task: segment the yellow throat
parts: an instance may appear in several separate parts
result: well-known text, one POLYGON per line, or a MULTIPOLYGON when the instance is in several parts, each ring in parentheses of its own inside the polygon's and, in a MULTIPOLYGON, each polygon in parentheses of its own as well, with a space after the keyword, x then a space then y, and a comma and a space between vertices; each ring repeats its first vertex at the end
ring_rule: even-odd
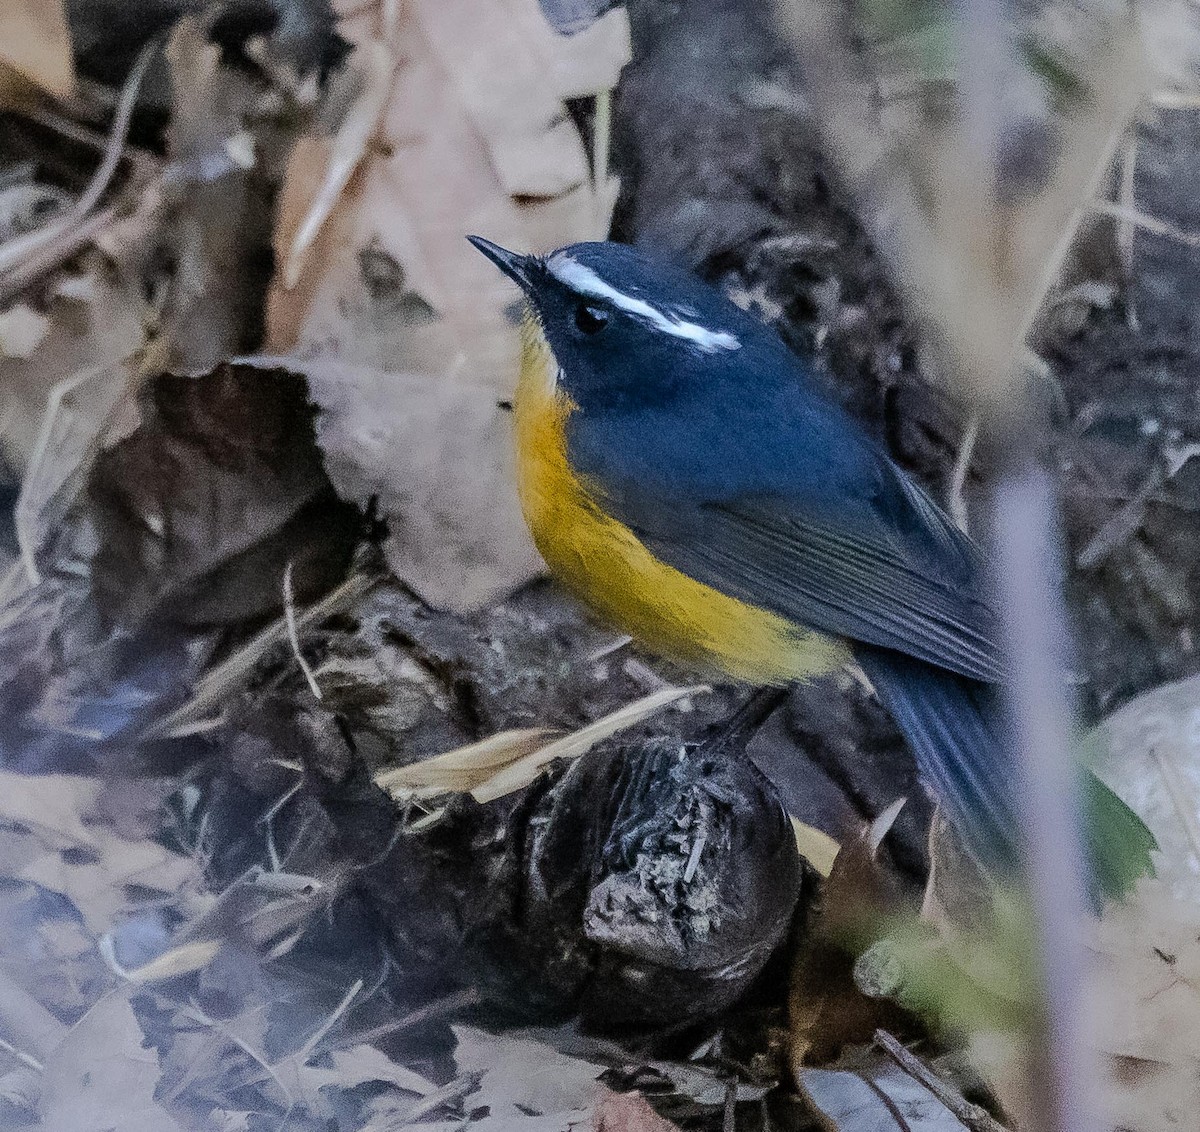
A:
POLYGON ((699 582, 657 559, 629 528, 603 511, 603 494, 568 464, 565 422, 578 407, 557 385, 558 366, 535 317, 527 314, 522 329, 522 367, 514 404, 518 452, 519 491, 525 517, 539 551, 554 575, 606 619, 661 654, 685 663, 711 668, 735 679, 762 685, 806 679, 846 663, 849 651, 840 642, 803 628, 771 612, 743 602, 699 582))

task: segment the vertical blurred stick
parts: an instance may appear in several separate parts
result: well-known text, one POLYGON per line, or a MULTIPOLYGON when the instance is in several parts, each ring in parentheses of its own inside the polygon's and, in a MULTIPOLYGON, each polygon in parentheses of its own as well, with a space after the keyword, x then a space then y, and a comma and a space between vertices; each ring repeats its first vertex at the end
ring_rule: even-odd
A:
MULTIPOLYGON (((1082 1032, 1080 982, 1086 956, 1082 944, 1085 878, 1064 660, 1067 636, 1057 577, 1059 519, 1053 476, 1037 462, 1045 431, 1022 381, 1028 339, 1130 121, 1160 73, 1195 55, 1196 33, 1184 8, 1170 0, 1047 1, 1036 14, 1007 0, 954 0, 897 6, 937 36, 948 34, 958 45, 953 113, 911 103, 901 116, 878 114, 886 51, 873 54, 875 8, 830 0, 774 0, 783 27, 802 58, 805 90, 818 126, 913 311, 931 329, 967 399, 1003 454, 993 498, 993 558, 1012 680, 1005 690, 1022 820, 1043 1009, 1028 1041, 1024 1126, 1042 1132, 1091 1132, 1094 1066, 1082 1032), (1057 90, 1026 58, 1041 35, 1050 35, 1041 47, 1062 64, 1069 83, 1057 90), (1164 40, 1162 22, 1168 11, 1175 23, 1164 40)), ((925 81, 919 57, 909 61, 918 83, 925 81)))
MULTIPOLYGON (((1081 931, 1085 913, 1086 866, 1082 849, 1077 777, 1070 739, 1072 724, 1065 679, 1068 634, 1058 581, 1060 519, 1054 482, 1034 451, 1045 431, 1020 381, 1022 350, 1037 309, 1057 274, 1066 245, 1060 237, 1058 257, 1043 265, 1044 286, 1013 335, 1008 363, 987 350, 975 359, 982 391, 1001 412, 1005 455, 993 496, 992 553, 1010 677, 1004 689, 1017 774, 1025 853, 1026 883, 1033 912, 1041 1005, 1026 1036, 1027 1120, 1039 1132, 1092 1132, 1096 1115, 1089 1105, 1098 1076, 1083 1028, 1083 971, 1086 960, 1081 931)), ((993 190, 978 203, 977 223, 994 228, 977 269, 1000 294, 1013 287, 1022 271, 1015 219, 999 200, 997 178, 1016 118, 1007 103, 1021 67, 1002 0, 953 0, 959 28, 960 86, 959 148, 979 173, 976 189, 993 190)), ((1098 156, 1095 178, 1108 164, 1108 154, 1098 156)), ((1075 216, 1084 202, 1075 201, 1075 216)))
POLYGON ((1057 583, 1059 525, 1055 490, 1050 475, 1026 453, 1017 452, 995 490, 993 523, 995 539, 994 561, 1005 626, 1011 677, 1006 689, 1012 738, 1022 781, 1021 795, 1028 883, 1038 938, 1043 1008, 1028 1039, 1030 1127, 1042 1132, 1091 1132, 1097 1125, 1089 1104, 1097 1077, 1083 1029, 1082 1006, 1084 895, 1085 867, 1081 845, 1076 773, 1071 750, 1071 718, 1064 677, 1067 634, 1057 583))

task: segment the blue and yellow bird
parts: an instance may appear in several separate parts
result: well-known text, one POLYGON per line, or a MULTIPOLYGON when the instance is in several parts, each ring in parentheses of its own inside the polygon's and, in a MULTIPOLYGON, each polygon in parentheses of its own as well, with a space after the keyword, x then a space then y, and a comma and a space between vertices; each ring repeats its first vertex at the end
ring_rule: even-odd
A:
MULTIPOLYGON (((470 241, 521 287, 527 300, 520 379, 514 401, 520 498, 536 544, 554 576, 610 621, 666 656, 757 685, 806 680, 855 660, 911 744, 920 771, 971 849, 991 870, 1011 869, 1020 858, 1012 763, 996 721, 995 686, 1002 677, 995 614, 985 599, 980 553, 946 515, 816 383, 807 365, 768 327, 696 277, 625 245, 578 243, 543 257, 514 253, 476 236, 470 241)), ((1085 778, 1093 874, 1099 891, 1116 893, 1147 868, 1153 839, 1129 809, 1091 775, 1085 778)))

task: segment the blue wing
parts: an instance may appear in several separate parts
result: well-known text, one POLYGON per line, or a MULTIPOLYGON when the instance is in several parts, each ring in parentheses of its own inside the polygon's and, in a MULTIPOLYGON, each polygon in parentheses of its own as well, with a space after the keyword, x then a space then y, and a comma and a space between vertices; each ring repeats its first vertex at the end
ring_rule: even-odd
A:
POLYGON ((572 460, 615 516, 631 528, 658 558, 701 582, 827 634, 900 652, 972 678, 993 682, 1000 677, 995 616, 982 595, 982 564, 977 550, 938 507, 838 407, 796 387, 730 410, 727 395, 658 413, 571 417, 569 436, 572 460))

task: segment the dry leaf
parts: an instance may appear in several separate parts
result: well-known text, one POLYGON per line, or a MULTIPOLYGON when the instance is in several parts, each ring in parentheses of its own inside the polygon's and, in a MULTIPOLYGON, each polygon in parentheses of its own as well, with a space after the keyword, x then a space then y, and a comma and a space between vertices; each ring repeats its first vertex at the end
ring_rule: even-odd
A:
POLYGON ((24 303, 17 303, 0 313, 0 357, 28 359, 47 334, 50 322, 43 316, 24 303))
POLYGON ((498 407, 494 391, 474 383, 437 381, 429 377, 368 369, 321 357, 305 361, 285 358, 246 359, 254 365, 287 365, 306 376, 312 401, 321 409, 315 425, 327 472, 339 495, 364 507, 372 500, 390 528, 383 549, 391 570, 433 607, 466 613, 501 597, 540 568, 540 561, 526 531, 516 493, 511 418, 498 407))
POLYGON ((804 1069, 797 1076, 798 1087, 818 1114, 822 1126, 833 1132, 966 1132, 966 1126, 923 1084, 907 1074, 890 1060, 880 1059, 867 1067, 854 1070, 804 1069))
POLYGON ((358 80, 361 88, 328 147, 324 177, 303 218, 298 225, 281 267, 284 288, 289 291, 296 286, 313 242, 344 191, 351 176, 364 156, 391 94, 396 62, 388 46, 377 40, 368 40, 361 45, 354 61, 356 65, 344 72, 344 80, 348 76, 358 80))
POLYGON ((799 853, 822 877, 827 879, 830 875, 841 847, 837 841, 822 831, 792 816, 791 821, 799 853))
POLYGON ((143 1046, 144 1034, 124 993, 112 993, 101 999, 70 1031, 45 1064, 42 1110, 43 1125, 58 1132, 107 1132, 118 1128, 123 1132, 175 1132, 180 1128, 154 1098, 160 1075, 158 1057, 154 1049, 143 1046))
POLYGON ((454 1057, 460 1075, 480 1074, 477 1090, 470 1097, 471 1107, 487 1105, 493 1118, 518 1118, 524 1115, 555 1115, 584 1120, 597 1096, 597 1079, 605 1067, 563 1054, 542 1042, 525 1038, 514 1032, 494 1034, 467 1026, 455 1025, 453 1029, 457 1043, 454 1057))
POLYGON ((1109 905, 1091 932, 1090 948, 1094 961, 1088 975, 1089 1030, 1095 1047, 1106 1055, 1106 1078, 1100 1100, 1106 1126, 1137 1132, 1170 1132, 1194 1125, 1200 1099, 1200 905, 1177 898, 1163 882, 1143 880, 1127 902, 1109 905))
POLYGON ((618 1093, 602 1087, 595 1107, 593 1117, 593 1132, 676 1132, 677 1126, 659 1115, 642 1095, 636 1092, 618 1093))
POLYGON ((891 1026, 899 1010, 894 1004, 864 994, 859 985, 856 963, 867 944, 904 903, 896 877, 877 862, 878 849, 906 803, 903 797, 890 804, 859 836, 836 848, 815 917, 799 940, 791 961, 789 1000, 790 1058, 794 1071, 833 1059, 845 1045, 868 1040, 877 1028, 891 1026))
MULTIPOLYGON (((65 381, 91 374, 110 373, 110 377, 90 382, 75 398, 70 410, 77 426, 94 435, 126 382, 120 365, 143 345, 149 309, 136 281, 109 275, 92 260, 84 277, 87 287, 57 291, 40 313, 48 324, 36 347, 25 358, 18 352, 0 358, 0 386, 5 390, 0 416, 0 453, 14 468, 24 471, 32 456, 42 427, 51 393, 65 381)), ((70 465, 68 458, 55 455, 55 464, 70 465)), ((77 445, 70 444, 69 451, 77 455, 77 445)))
MULTIPOLYGON (((475 230, 532 250, 604 235, 615 196, 612 183, 593 191, 584 147, 561 101, 612 87, 629 53, 625 13, 616 10, 575 38, 558 37, 550 30, 535 1, 423 0, 403 6, 389 41, 374 9, 343 25, 342 33, 361 45, 358 69, 366 76, 379 72, 372 44, 382 40, 397 62, 394 84, 374 143, 325 221, 297 282, 287 290, 277 278, 268 312, 268 348, 275 352, 335 352, 341 359, 386 369, 462 377, 491 386, 506 395, 515 379, 518 342, 507 310, 517 293, 462 238, 475 230)), ((307 246, 314 203, 346 162, 340 134, 334 141, 312 137, 296 148, 282 199, 275 247, 281 264, 291 262, 298 235, 307 246)))
POLYGON ((280 269, 269 295, 267 349, 305 357, 316 399, 326 408, 331 471, 354 499, 377 489, 392 532, 386 549, 392 570, 433 606, 463 612, 482 608, 542 569, 519 514, 514 485, 511 422, 495 403, 511 394, 517 376, 519 343, 513 316, 517 289, 464 242, 474 230, 519 247, 537 251, 606 234, 617 185, 604 175, 595 188, 583 143, 562 101, 612 88, 630 52, 625 12, 615 10, 572 38, 554 34, 534 0, 415 0, 397 10, 373 5, 342 22, 341 33, 358 45, 348 69, 359 88, 335 133, 304 138, 294 149, 279 207, 275 244, 280 269), (336 357, 341 372, 318 371, 312 357, 336 357), (390 10, 396 26, 383 26, 390 10))
POLYGON ((63 0, 0 0, 0 27, 4 28, 0 41, 0 92, 12 87, 12 74, 62 99, 73 95, 75 79, 72 46, 63 0))
POLYGON ((5 844, 5 859, 0 862, 0 873, 15 880, 29 880, 71 899, 96 938, 110 930, 119 914, 128 908, 127 885, 173 894, 195 878, 197 865, 191 859, 172 852, 146 835, 128 840, 118 835, 110 824, 92 817, 105 785, 99 779, 67 775, 28 775, 0 771, 0 822, 10 825, 23 836, 5 844))
POLYGON ((333 1068, 305 1065, 300 1071, 308 1087, 314 1090, 333 1086, 347 1090, 369 1082, 382 1082, 419 1097, 426 1097, 437 1092, 437 1086, 426 1078, 394 1061, 375 1046, 360 1044, 346 1049, 334 1049, 328 1052, 333 1068))
POLYGON ((282 577, 289 561, 294 563, 297 600, 306 601, 330 589, 343 576, 359 533, 358 511, 337 499, 324 471, 314 437, 312 408, 301 379, 288 372, 224 365, 201 377, 162 376, 147 385, 142 399, 143 421, 134 433, 101 455, 95 464, 79 511, 95 529, 99 546, 91 565, 96 597, 106 615, 129 625, 154 612, 177 623, 200 625, 225 623, 276 612, 282 605, 282 577))
POLYGON ((1125 799, 1154 832, 1161 850, 1155 859, 1159 875, 1179 897, 1200 900, 1200 676, 1147 691, 1104 720, 1091 734, 1088 746, 1094 753, 1090 764, 1101 779, 1125 799))
POLYGON ((191 371, 207 369, 244 348, 245 325, 257 312, 261 301, 247 252, 267 229, 260 203, 250 191, 250 174, 234 166, 225 153, 225 141, 240 129, 242 116, 253 103, 253 89, 245 76, 220 66, 220 47, 209 41, 198 18, 188 17, 176 24, 165 51, 170 70, 173 111, 167 141, 170 158, 199 170, 215 164, 219 167, 200 177, 167 216, 162 232, 178 265, 166 316, 169 365, 191 371))

